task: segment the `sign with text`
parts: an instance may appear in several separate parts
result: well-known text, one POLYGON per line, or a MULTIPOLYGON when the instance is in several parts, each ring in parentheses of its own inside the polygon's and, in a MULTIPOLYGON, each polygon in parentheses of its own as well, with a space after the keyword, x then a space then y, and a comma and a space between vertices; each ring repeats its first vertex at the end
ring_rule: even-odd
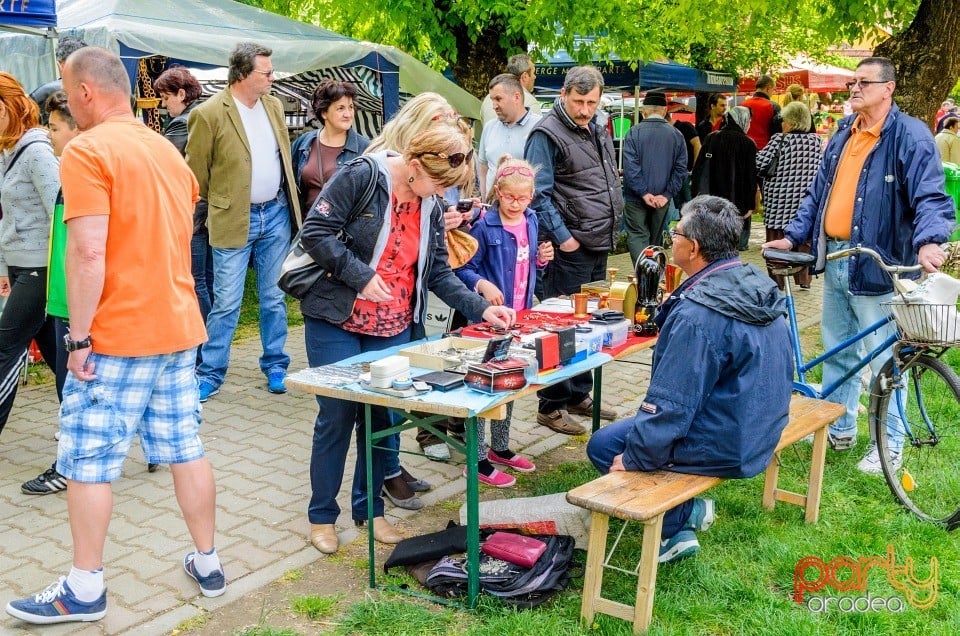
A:
POLYGON ((53 27, 57 26, 55 0, 0 0, 0 25, 7 25, 23 27, 53 27))

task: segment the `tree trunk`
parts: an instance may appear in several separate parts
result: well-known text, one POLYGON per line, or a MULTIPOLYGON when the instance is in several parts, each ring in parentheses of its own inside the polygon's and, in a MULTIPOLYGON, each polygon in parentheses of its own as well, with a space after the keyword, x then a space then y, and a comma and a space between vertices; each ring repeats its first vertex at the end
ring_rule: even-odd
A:
POLYGON ((921 0, 916 16, 908 28, 877 46, 874 55, 891 58, 897 69, 898 81, 894 99, 902 110, 925 121, 933 128, 936 112, 960 76, 960 15, 955 4, 946 0, 921 0))
POLYGON ((503 72, 509 55, 527 50, 523 40, 515 40, 508 49, 500 45, 504 27, 498 23, 487 27, 475 41, 471 39, 465 26, 453 27, 457 48, 457 60, 450 65, 457 85, 482 100, 487 94, 489 81, 495 76, 503 72))

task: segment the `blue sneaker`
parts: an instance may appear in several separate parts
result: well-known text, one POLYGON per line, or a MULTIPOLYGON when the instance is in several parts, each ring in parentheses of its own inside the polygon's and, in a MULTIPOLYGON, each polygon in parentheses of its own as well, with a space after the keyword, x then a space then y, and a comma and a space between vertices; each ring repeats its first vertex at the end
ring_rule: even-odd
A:
POLYGON ((268 374, 268 389, 271 393, 280 394, 286 393, 287 391, 285 384, 285 371, 273 371, 268 374))
POLYGON ((220 392, 218 387, 216 387, 210 383, 205 381, 200 381, 198 386, 199 396, 199 401, 202 403, 206 402, 210 397, 216 395, 220 392))
POLYGON ((190 552, 184 558, 184 569, 187 574, 197 582, 203 595, 207 597, 217 597, 223 594, 226 590, 226 586, 225 577, 222 569, 216 570, 206 576, 202 576, 195 570, 194 561, 197 552, 190 552))
POLYGON ((86 604, 78 600, 66 582, 66 577, 60 577, 57 581, 35 596, 13 601, 7 604, 6 609, 7 613, 23 621, 34 624, 47 624, 84 621, 85 622, 101 620, 106 615, 106 588, 98 600, 86 604))
POLYGON ((692 556, 701 550, 695 534, 692 530, 685 529, 665 540, 661 540, 658 561, 660 564, 692 556))
POLYGON ((706 531, 711 527, 715 519, 714 509, 715 507, 714 500, 708 499, 695 498, 693 501, 693 507, 684 529, 691 529, 695 531, 706 531))

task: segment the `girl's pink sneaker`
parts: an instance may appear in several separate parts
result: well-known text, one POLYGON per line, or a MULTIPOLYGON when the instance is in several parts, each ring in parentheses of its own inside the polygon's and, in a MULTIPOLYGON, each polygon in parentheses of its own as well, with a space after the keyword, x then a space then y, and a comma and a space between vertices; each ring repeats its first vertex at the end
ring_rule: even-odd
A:
POLYGON ((498 456, 491 448, 488 452, 487 457, 490 462, 507 466, 521 472, 531 472, 536 470, 535 465, 519 454, 515 454, 512 458, 508 459, 498 456))

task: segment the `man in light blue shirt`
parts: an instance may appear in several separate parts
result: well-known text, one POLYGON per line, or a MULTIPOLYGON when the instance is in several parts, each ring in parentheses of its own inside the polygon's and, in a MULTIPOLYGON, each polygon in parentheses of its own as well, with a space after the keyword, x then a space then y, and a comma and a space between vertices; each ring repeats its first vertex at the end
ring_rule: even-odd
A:
POLYGON ((482 196, 486 197, 493 185, 497 164, 502 156, 507 155, 516 158, 523 158, 524 146, 531 129, 542 117, 524 105, 523 88, 519 80, 511 74, 506 73, 495 76, 490 82, 488 88, 490 99, 497 117, 484 125, 478 151, 481 191, 482 196))

